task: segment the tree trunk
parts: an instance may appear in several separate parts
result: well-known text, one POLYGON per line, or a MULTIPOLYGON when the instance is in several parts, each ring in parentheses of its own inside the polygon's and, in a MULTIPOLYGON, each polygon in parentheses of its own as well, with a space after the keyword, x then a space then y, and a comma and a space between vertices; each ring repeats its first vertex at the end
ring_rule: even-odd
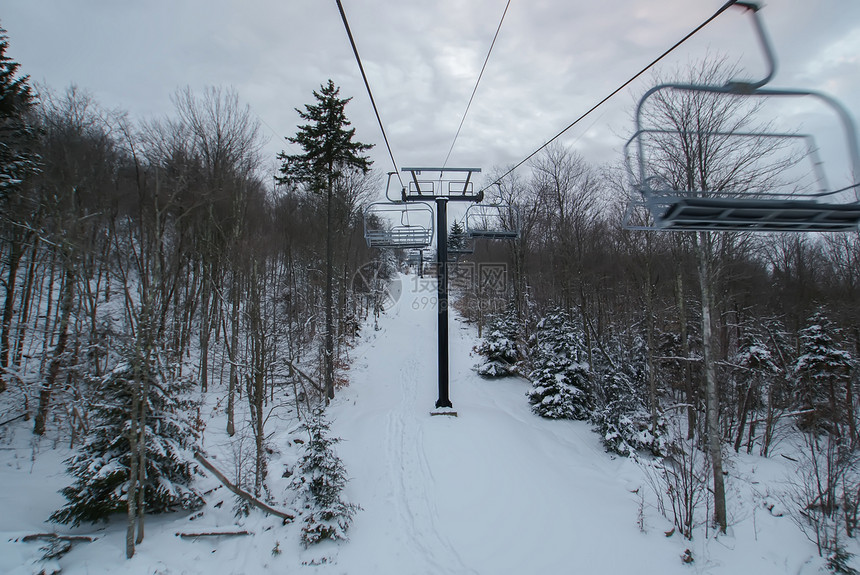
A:
POLYGON ((70 254, 65 254, 64 259, 64 280, 61 306, 60 331, 46 378, 40 390, 38 410, 34 422, 34 433, 40 436, 44 434, 51 397, 54 385, 60 370, 68 340, 69 325, 75 287, 75 272, 70 254))
MULTIPOLYGON (((326 277, 325 300, 325 341, 324 364, 324 383, 327 402, 334 398, 334 369, 333 296, 333 235, 332 222, 333 184, 332 177, 329 175, 327 190, 326 223, 326 277)), ((332 174, 333 166, 329 166, 329 174, 332 174)))
POLYGON ((250 372, 247 377, 248 397, 252 427, 255 443, 255 471, 254 494, 257 498, 261 496, 266 467, 264 445, 264 415, 263 411, 265 392, 264 385, 266 354, 265 329, 263 323, 261 300, 265 293, 265 280, 261 280, 256 261, 253 266, 249 280, 249 310, 248 308, 250 355, 250 372))
POLYGON ((687 433, 687 437, 690 441, 695 437, 697 422, 697 397, 693 386, 692 369, 690 358, 690 349, 684 292, 683 277, 682 271, 679 266, 676 270, 676 298, 677 300, 682 353, 685 358, 683 369, 686 400, 688 405, 687 410, 688 428, 687 433))
POLYGON ((135 552, 135 532, 137 513, 138 465, 138 454, 137 441, 138 437, 137 416, 139 409, 139 377, 133 383, 132 404, 130 413, 131 419, 129 433, 130 458, 127 497, 127 520, 126 543, 126 559, 132 558, 135 552))
POLYGON ((654 353, 654 323, 653 300, 651 269, 651 258, 648 254, 646 264, 646 283, 645 287, 646 293, 646 312, 647 316, 646 320, 647 338, 647 364, 649 396, 649 401, 651 420, 651 432, 655 437, 658 423, 657 398, 656 373, 654 353))
POLYGON ((238 371, 236 363, 238 360, 239 317, 240 302, 240 291, 239 276, 238 272, 234 270, 232 280, 232 291, 231 334, 230 343, 228 351, 230 364, 228 397, 227 408, 227 424, 226 431, 231 437, 235 434, 234 411, 234 398, 238 382, 238 371))
POLYGON ((203 269, 203 273, 201 299, 201 323, 199 339, 200 345, 200 362, 199 375, 201 391, 205 392, 208 388, 208 353, 210 330, 211 330, 210 321, 211 280, 209 266, 205 261, 202 265, 203 269))
MULTIPOLYGON (((137 443, 138 457, 138 480, 137 529, 136 544, 142 543, 144 536, 145 503, 147 471, 146 448, 147 441, 146 432, 146 423, 148 403, 149 380, 150 374, 148 373, 143 381, 139 383, 140 394, 139 409, 136 415, 138 419, 138 439, 137 443)), ((148 371, 150 350, 151 346, 148 336, 145 341, 143 364, 148 371)), ((152 320, 147 314, 147 322, 152 320)), ((148 335, 150 327, 146 326, 148 335)))
POLYGON ((853 392, 854 378, 846 377, 845 417, 847 420, 850 440, 849 442, 852 447, 856 447, 859 438, 856 423, 855 409, 853 392))
POLYGON ((9 256, 8 273, 5 285, 6 294, 2 320, 0 327, 0 393, 5 391, 7 387, 5 375, 5 370, 9 365, 9 335, 14 308, 17 278, 17 273, 23 253, 23 239, 17 229, 13 229, 9 256))
POLYGON ((719 400, 712 346, 711 301, 710 283, 711 279, 710 264, 711 248, 709 232, 697 232, 696 250, 701 292, 703 356, 705 379, 706 415, 708 451, 712 461, 714 506, 714 522, 720 532, 725 533, 727 528, 726 500, 719 429, 719 400))
POLYGON ((746 425, 748 412, 752 403, 754 384, 754 380, 749 383, 746 392, 739 399, 739 411, 738 415, 739 419, 738 423, 736 439, 734 445, 734 449, 737 454, 743 441, 744 432, 746 431, 746 425))
POLYGON ((38 236, 34 236, 31 250, 31 254, 23 296, 23 301, 17 333, 17 339, 12 364, 16 368, 20 368, 23 351, 29 318, 37 260, 37 256, 38 236))

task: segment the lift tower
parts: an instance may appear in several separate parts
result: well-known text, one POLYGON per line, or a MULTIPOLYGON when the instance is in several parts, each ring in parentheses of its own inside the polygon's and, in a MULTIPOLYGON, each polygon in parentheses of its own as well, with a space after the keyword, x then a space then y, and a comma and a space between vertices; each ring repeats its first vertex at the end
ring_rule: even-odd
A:
POLYGON ((449 396, 448 341, 448 296, 447 209, 449 201, 480 202, 483 198, 483 191, 475 192, 471 176, 481 172, 481 168, 402 168, 402 172, 411 174, 407 185, 403 187, 401 201, 406 202, 423 202, 434 201, 436 206, 437 284, 438 338, 438 397, 435 408, 452 408, 449 396))

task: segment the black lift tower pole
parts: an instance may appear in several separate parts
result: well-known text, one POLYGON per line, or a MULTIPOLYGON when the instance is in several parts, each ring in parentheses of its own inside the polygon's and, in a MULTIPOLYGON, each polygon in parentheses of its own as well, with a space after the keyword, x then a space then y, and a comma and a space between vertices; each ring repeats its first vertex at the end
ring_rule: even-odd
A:
POLYGON ((437 264, 438 342, 438 398, 435 404, 436 408, 453 407, 449 398, 448 345, 448 261, 447 238, 447 198, 436 198, 437 214, 437 264))
MULTIPOLYGON (((480 168, 446 168, 402 168, 402 172, 410 173, 411 179, 402 191, 402 202, 410 202, 434 200, 436 207, 437 279, 438 345, 438 397, 435 408, 453 408, 449 396, 449 360, 448 337, 448 250, 447 209, 449 201, 480 202, 483 198, 483 191, 473 192, 472 175, 481 172, 480 168), (422 172, 440 174, 436 180, 418 180, 422 172)), ((443 414, 454 414, 452 411, 443 414)))

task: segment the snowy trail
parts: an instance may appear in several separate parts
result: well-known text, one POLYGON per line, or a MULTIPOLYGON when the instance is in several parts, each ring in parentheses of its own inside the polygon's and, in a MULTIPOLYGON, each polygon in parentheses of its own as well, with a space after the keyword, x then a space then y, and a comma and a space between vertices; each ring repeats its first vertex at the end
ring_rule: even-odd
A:
MULTIPOLYGON (((68 575, 122 573, 133 575, 245 575, 265 573, 377 575, 652 574, 671 575, 747 573, 812 575, 820 564, 813 547, 782 512, 770 514, 788 460, 737 455, 729 459, 731 533, 717 539, 704 537, 700 530, 693 541, 663 535, 672 527, 650 504, 645 507, 645 534, 637 527, 639 490, 654 500, 641 469, 627 459, 609 457, 587 423, 543 420, 532 413, 524 395, 529 385, 523 379, 484 380, 473 371, 476 331, 453 314, 449 325, 450 397, 459 417, 430 417, 437 395, 436 315, 434 283, 416 284, 414 277, 402 276, 403 296, 379 321, 380 331, 367 327, 360 344, 351 353, 350 386, 339 391, 329 410, 333 434, 344 439, 337 447, 350 476, 345 498, 362 506, 350 530, 350 541, 300 548, 298 522, 285 527, 279 519, 258 513, 237 520, 232 511, 233 498, 211 478, 201 480, 201 487, 211 491, 206 509, 198 514, 176 513, 147 519, 147 537, 131 561, 125 561, 123 517, 105 525, 85 525, 68 532, 95 536, 95 541, 75 548, 61 563, 68 575), (253 537, 181 539, 176 533, 247 529, 253 537), (696 563, 684 565, 679 558, 686 548, 692 549, 696 563)), ((0 445, 0 574, 31 575, 45 566, 37 562, 40 543, 20 543, 21 535, 58 529, 44 520, 63 502, 56 490, 69 483, 61 462, 69 450, 48 448, 39 453, 27 427, 0 445)), ((284 448, 301 434, 290 417, 280 429, 272 424, 274 453, 269 479, 276 504, 288 481, 276 471, 296 463, 296 447, 284 448)), ((223 416, 214 397, 206 439, 212 458, 228 470, 233 456, 223 431, 223 416)))
POLYGON ((355 350, 350 387, 342 391, 330 410, 335 434, 346 439, 338 448, 351 476, 346 495, 363 506, 352 529, 350 543, 340 548, 337 564, 353 573, 424 573, 445 574, 569 572, 595 573, 608 572, 682 572, 675 545, 658 541, 664 552, 655 552, 655 540, 638 532, 636 496, 630 492, 627 478, 639 481, 630 461, 609 459, 586 424, 542 420, 531 413, 524 395, 528 385, 522 380, 485 381, 473 371, 474 329, 452 316, 450 323, 450 396, 459 417, 430 417, 436 398, 436 307, 423 304, 427 286, 416 291, 415 277, 403 276, 404 293, 399 302, 380 320, 380 328, 355 350), (622 533, 635 544, 620 554, 616 546, 622 533))

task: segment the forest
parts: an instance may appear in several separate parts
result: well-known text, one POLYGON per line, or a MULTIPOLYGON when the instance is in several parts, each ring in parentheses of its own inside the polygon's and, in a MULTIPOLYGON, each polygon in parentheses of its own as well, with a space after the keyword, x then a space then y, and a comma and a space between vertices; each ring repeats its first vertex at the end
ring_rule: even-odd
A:
MULTIPOLYGON (((83 87, 37 91, 9 56, 5 35, 0 43, 0 276, 3 292, 0 332, 0 433, 23 422, 42 440, 78 450, 69 463, 68 505, 51 517, 55 522, 77 524, 119 513, 129 516, 129 557, 142 540, 144 513, 197 508, 203 495, 194 488, 195 442, 202 430, 200 397, 216 397, 225 413, 227 435, 248 433, 254 448, 227 479, 255 500, 267 500, 268 436, 276 393, 288 391, 290 413, 318 438, 317 464, 341 478, 347 471, 326 456, 324 407, 349 381, 352 346, 373 326, 385 282, 408 265, 405 251, 369 249, 363 237, 364 207, 381 196, 384 178, 378 166, 371 167, 343 112, 348 102, 330 81, 315 92, 294 138, 305 155, 281 155, 282 171, 266 174, 260 123, 231 88, 177 89, 171 117, 137 120, 120 111, 104 109, 83 87), (348 143, 343 155, 312 160, 317 113, 334 113, 348 143)), ((706 520, 722 531, 727 529, 721 457, 732 450, 770 457, 781 442, 795 442, 802 472, 793 494, 804 528, 836 570, 847 567, 843 539, 856 538, 860 508, 858 362, 860 355, 860 235, 856 233, 639 232, 622 226, 631 191, 620 164, 591 165, 575 149, 560 144, 548 147, 523 170, 503 177, 492 198, 509 207, 505 222, 519 234, 512 242, 480 242, 451 264, 453 270, 488 263, 504 265, 507 282, 453 281, 454 308, 482 334, 480 372, 490 377, 515 374, 532 382, 527 398, 538 416, 591 421, 610 452, 649 461, 655 481, 664 486, 666 515, 686 538, 706 520)), ((689 165, 666 163, 665 178, 768 179, 758 163, 740 163, 717 152, 685 158, 689 165)), ((679 122, 708 120, 713 132, 754 122, 752 111, 734 103, 716 111, 706 103, 666 99, 658 112, 679 122)), ((328 517, 308 525, 308 540, 343 537, 328 517)), ((687 73, 712 80, 732 75, 725 62, 717 59, 687 73)), ((343 531, 356 507, 340 504, 343 531)))

